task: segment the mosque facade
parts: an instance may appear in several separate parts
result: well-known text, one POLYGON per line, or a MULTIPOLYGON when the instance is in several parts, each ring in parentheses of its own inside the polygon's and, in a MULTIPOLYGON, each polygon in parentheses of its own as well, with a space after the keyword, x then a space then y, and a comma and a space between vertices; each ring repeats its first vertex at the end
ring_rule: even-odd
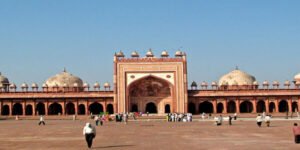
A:
POLYGON ((131 53, 131 57, 126 57, 121 51, 114 54, 114 63, 113 86, 109 83, 105 83, 101 85, 97 82, 92 85, 83 82, 81 78, 71 74, 65 70, 58 74, 49 78, 41 85, 34 83, 30 85, 24 83, 18 87, 16 84, 10 82, 8 78, 0 74, 0 111, 2 116, 23 115, 27 116, 44 115, 83 115, 98 114, 104 112, 111 114, 126 112, 139 112, 161 114, 176 112, 181 113, 185 113, 189 112, 195 114, 204 113, 259 113, 263 112, 270 113, 276 113, 297 112, 300 108, 300 74, 296 75, 291 81, 286 81, 282 84, 277 81, 270 82, 268 81, 258 82, 255 77, 237 68, 229 73, 224 75, 217 81, 210 83, 204 82, 198 83, 194 81, 189 85, 187 81, 187 58, 186 53, 179 51, 176 52, 174 57, 169 57, 168 51, 163 51, 160 56, 156 57, 150 49, 145 56, 140 57, 139 53, 135 51, 131 53))

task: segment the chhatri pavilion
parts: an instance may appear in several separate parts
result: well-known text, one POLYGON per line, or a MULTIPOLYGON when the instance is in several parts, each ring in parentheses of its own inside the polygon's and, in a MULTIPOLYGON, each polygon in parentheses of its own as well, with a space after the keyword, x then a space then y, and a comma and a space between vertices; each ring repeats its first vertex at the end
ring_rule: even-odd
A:
POLYGON ((93 84, 84 83, 82 79, 72 74, 65 70, 49 78, 41 85, 34 83, 30 84, 24 83, 19 86, 11 82, 4 75, 0 74, 0 111, 2 116, 21 115, 26 115, 30 116, 39 115, 81 115, 98 114, 102 112, 106 112, 110 114, 126 112, 146 112, 158 114, 168 113, 172 112, 185 113, 189 112, 195 114, 204 112, 207 113, 254 113, 267 112, 265 113, 295 112, 300 109, 300 73, 290 80, 283 83, 276 81, 264 81, 259 83, 254 76, 242 71, 237 68, 229 73, 224 75, 217 81, 210 83, 204 81, 200 83, 194 81, 189 85, 187 81, 187 58, 186 53, 179 51, 176 52, 174 57, 169 57, 168 51, 163 51, 160 56, 155 56, 150 49, 145 56, 140 56, 138 52, 132 52, 131 57, 127 57, 120 51, 114 55, 114 65, 113 84, 107 83, 101 85, 97 82, 93 84))

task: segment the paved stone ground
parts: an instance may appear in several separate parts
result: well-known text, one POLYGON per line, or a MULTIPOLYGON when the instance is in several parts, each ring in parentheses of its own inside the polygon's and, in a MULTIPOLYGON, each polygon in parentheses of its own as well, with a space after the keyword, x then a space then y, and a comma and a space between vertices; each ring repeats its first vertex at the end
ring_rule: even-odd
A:
MULTIPOLYGON (((231 127, 225 121, 223 126, 215 126, 212 121, 195 121, 191 123, 169 123, 161 121, 144 121, 130 122, 126 125, 122 123, 110 122, 101 127, 97 127, 97 135, 93 145, 93 149, 126 149, 147 150, 153 149, 157 150, 180 149, 206 149, 215 150, 266 149, 278 150, 289 149, 300 149, 300 144, 294 144, 292 131, 291 129, 294 122, 300 123, 300 121, 273 120, 269 129, 265 125, 259 129, 253 119, 235 121, 231 127)), ((46 116, 46 126, 37 126, 37 120, 0 120, 0 149, 7 150, 17 149, 20 150, 45 150, 49 149, 62 150, 70 149, 79 150, 87 149, 82 132, 82 128, 88 120, 47 120, 46 116)))

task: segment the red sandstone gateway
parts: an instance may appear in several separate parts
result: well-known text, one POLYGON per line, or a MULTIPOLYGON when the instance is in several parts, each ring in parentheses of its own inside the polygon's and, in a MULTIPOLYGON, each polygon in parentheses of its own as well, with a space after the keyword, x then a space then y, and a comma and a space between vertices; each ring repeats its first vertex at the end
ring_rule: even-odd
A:
POLYGON ((126 57, 121 51, 115 54, 114 59, 114 63, 113 86, 107 82, 100 88, 100 83, 96 82, 90 87, 90 83, 84 83, 82 79, 70 73, 65 70, 58 74, 49 78, 41 85, 34 83, 30 84, 24 83, 19 86, 20 90, 17 90, 17 85, 11 82, 4 76, 0 74, 0 110, 2 116, 21 115, 83 115, 98 114, 105 112, 110 114, 126 112, 137 112, 162 114, 178 112, 179 113, 190 113, 197 114, 204 113, 208 114, 215 113, 276 113, 280 112, 300 116, 299 113, 290 113, 300 111, 300 74, 296 75, 291 81, 286 81, 282 83, 278 81, 270 82, 260 78, 261 84, 256 80, 255 76, 249 74, 237 68, 222 76, 218 81, 214 81, 210 84, 204 81, 199 84, 196 82, 192 82, 189 89, 187 79, 187 54, 178 50, 172 58, 167 51, 163 51, 160 56, 155 56, 153 52, 149 50, 145 57, 141 57, 137 52, 133 52, 130 57, 126 57))

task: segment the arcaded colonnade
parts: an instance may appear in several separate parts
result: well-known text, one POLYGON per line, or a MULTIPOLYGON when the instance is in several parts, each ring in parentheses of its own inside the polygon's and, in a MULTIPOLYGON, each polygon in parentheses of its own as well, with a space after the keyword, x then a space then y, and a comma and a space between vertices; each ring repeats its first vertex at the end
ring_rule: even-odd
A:
POLYGON ((0 104, 0 109, 1 115, 5 116, 16 115, 25 115, 29 116, 42 115, 82 115, 99 114, 105 112, 111 114, 115 113, 115 109, 113 97, 111 91, 101 92, 95 92, 80 92, 58 93, 40 93, 22 92, 18 92, 0 93, 0 97, 6 97, 1 99, 0 104), (9 97, 13 97, 12 99, 9 97))
POLYGON ((247 113, 260 113, 264 112, 269 113, 295 112, 297 112, 300 110, 300 97, 298 89, 270 89, 266 90, 262 89, 245 89, 243 90, 189 90, 189 101, 188 108, 189 112, 194 113, 247 113))

